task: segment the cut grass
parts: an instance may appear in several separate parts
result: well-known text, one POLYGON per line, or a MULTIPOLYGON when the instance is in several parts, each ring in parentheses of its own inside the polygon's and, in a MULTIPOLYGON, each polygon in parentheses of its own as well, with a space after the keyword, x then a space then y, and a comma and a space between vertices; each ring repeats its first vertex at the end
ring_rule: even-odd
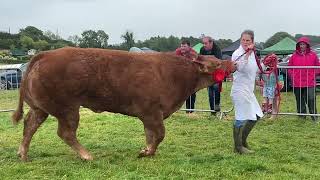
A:
MULTIPOLYGON (((35 135, 31 143, 29 154, 30 162, 24 163, 18 159, 16 152, 22 138, 23 122, 15 128, 10 121, 10 113, 0 113, 0 170, 0 179, 145 179, 149 178, 156 179, 298 179, 320 179, 320 155, 320 126, 312 123, 310 119, 303 121, 299 120, 292 116, 282 116, 276 121, 263 121, 259 122, 249 138, 249 143, 256 152, 252 155, 244 156, 233 154, 232 127, 232 121, 228 120, 220 121, 206 113, 196 113, 198 117, 188 117, 182 112, 177 112, 165 121, 166 129, 166 137, 159 147, 157 155, 151 158, 138 159, 137 156, 141 148, 145 146, 145 138, 142 123, 135 118, 118 114, 108 113, 96 114, 86 109, 81 109, 81 119, 78 134, 79 141, 93 154, 94 160, 90 162, 83 161, 56 135, 57 123, 55 118, 49 117, 35 135)), ((283 99, 282 110, 295 111, 295 101, 289 92, 283 99)), ((197 94, 197 108, 208 108, 207 91, 203 90, 197 94)), ((225 87, 222 101, 224 110, 231 107, 228 87, 225 87)), ((17 96, 13 90, 3 99, 12 99, 6 102, 14 108, 17 96)), ((234 119, 231 113, 226 119, 234 119)))

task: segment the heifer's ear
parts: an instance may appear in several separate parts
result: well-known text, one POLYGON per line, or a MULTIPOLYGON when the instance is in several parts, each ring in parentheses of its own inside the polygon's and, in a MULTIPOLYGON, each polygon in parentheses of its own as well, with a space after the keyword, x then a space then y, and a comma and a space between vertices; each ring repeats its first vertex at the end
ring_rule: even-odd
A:
POLYGON ((205 61, 193 60, 193 62, 199 65, 199 71, 204 73, 208 73, 209 71, 206 64, 203 62, 205 61))
POLYGON ((199 61, 203 61, 204 60, 204 56, 202 55, 197 55, 196 59, 194 60, 199 61))
POLYGON ((192 50, 190 55, 192 60, 196 60, 200 57, 199 56, 196 52, 192 52, 192 50))
POLYGON ((198 55, 192 58, 193 62, 197 63, 205 65, 204 64, 204 57, 202 55, 198 55))

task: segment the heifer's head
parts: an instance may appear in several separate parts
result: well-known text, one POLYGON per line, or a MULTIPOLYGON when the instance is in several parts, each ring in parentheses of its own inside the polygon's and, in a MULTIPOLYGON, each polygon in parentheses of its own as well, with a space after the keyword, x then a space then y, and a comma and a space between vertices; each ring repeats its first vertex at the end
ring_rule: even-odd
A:
POLYGON ((237 67, 235 62, 230 60, 222 60, 221 69, 223 70, 228 74, 232 73, 236 71, 237 67))
POLYGON ((206 56, 200 55, 195 58, 194 58, 193 62, 198 64, 200 72, 205 73, 211 73, 215 70, 221 67, 221 63, 218 59, 213 56, 206 56))
POLYGON ((232 61, 223 60, 218 59, 214 56, 206 56, 198 55, 193 61, 193 62, 198 64, 200 72, 205 73, 211 74, 217 69, 221 69, 225 71, 230 73, 235 71, 236 69, 236 67, 232 61))
POLYGON ((229 74, 236 71, 236 67, 235 63, 230 60, 220 60, 213 56, 201 56, 201 55, 192 61, 195 63, 199 66, 199 72, 203 74, 207 74, 204 76, 200 76, 203 78, 200 78, 195 90, 196 91, 203 88, 207 87, 217 81, 221 81, 229 74))

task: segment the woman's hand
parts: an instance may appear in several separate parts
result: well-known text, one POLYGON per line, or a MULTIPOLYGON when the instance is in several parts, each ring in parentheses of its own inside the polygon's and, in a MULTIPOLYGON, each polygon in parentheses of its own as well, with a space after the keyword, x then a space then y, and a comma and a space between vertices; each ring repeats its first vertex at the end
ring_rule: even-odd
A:
POLYGON ((249 47, 248 45, 246 51, 248 52, 245 54, 245 58, 243 59, 247 60, 248 60, 248 59, 250 55, 253 51, 254 47, 254 44, 250 44, 249 47))
POLYGON ((247 54, 251 54, 252 53, 254 48, 254 44, 250 44, 247 48, 247 52, 248 50, 247 54))
POLYGON ((254 44, 250 44, 248 47, 248 49, 252 51, 254 48, 254 44))

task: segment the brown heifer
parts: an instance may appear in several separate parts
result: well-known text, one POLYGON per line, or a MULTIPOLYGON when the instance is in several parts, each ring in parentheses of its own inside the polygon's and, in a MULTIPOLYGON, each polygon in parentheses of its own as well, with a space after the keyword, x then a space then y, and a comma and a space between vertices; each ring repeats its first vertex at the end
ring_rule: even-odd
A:
POLYGON ((175 55, 162 53, 146 54, 130 53, 122 51, 95 49, 67 48, 44 52, 35 56, 31 61, 24 76, 20 90, 19 106, 13 116, 13 122, 16 123, 23 118, 23 101, 29 105, 30 109, 24 121, 23 139, 18 152, 22 160, 27 160, 27 154, 31 138, 41 124, 45 121, 49 114, 58 119, 58 129, 57 133, 61 139, 80 155, 82 159, 91 160, 93 156, 77 141, 76 132, 79 122, 79 107, 83 106, 97 112, 107 111, 137 117, 143 122, 146 136, 147 147, 140 152, 140 156, 154 155, 158 145, 163 139, 165 135, 165 129, 163 121, 182 106, 187 97, 193 93, 214 83, 209 73, 220 67, 224 68, 228 66, 231 71, 235 71, 233 63, 225 61, 222 66, 220 61, 213 57, 199 56, 195 62, 175 55))

